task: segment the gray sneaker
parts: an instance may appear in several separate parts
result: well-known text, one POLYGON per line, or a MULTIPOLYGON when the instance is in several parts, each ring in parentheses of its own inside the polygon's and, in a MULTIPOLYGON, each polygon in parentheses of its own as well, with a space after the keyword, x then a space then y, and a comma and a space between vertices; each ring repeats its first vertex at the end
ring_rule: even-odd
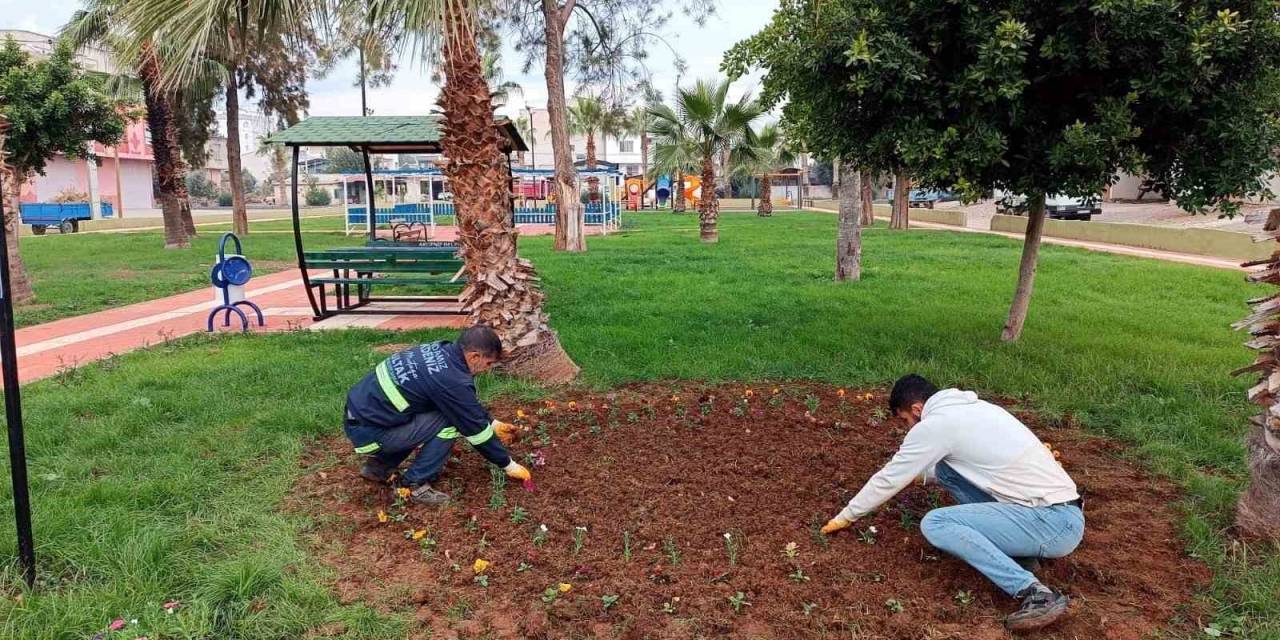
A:
POLYGON ((1007 617, 1006 626, 1011 632, 1018 633, 1040 629, 1057 621, 1068 611, 1069 599, 1066 595, 1052 590, 1038 589, 1036 584, 1017 595, 1023 599, 1021 608, 1007 617))
POLYGON ((380 484, 387 484, 397 469, 397 467, 388 464, 374 457, 369 457, 364 464, 359 472, 361 477, 369 481, 380 484))
POLYGON ((409 500, 415 503, 430 506, 441 506, 450 502, 450 496, 447 494, 434 489, 429 483, 424 482, 416 486, 410 486, 410 495, 409 500))

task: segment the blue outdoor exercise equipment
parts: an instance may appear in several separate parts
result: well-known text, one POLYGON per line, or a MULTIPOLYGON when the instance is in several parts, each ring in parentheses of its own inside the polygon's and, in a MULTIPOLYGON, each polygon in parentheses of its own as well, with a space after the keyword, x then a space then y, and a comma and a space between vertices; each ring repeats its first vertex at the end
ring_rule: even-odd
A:
POLYGON ((247 305, 255 312, 259 326, 265 326, 264 317, 260 307, 244 298, 244 287, 252 277, 252 265, 242 254, 242 247, 239 238, 233 233, 227 233, 220 239, 217 261, 212 268, 210 278, 222 303, 211 311, 208 318, 207 330, 213 333, 215 317, 221 312, 225 314, 223 326, 230 327, 232 311, 236 313, 242 321, 243 331, 248 331, 250 322, 248 317, 238 305, 247 305), (227 240, 235 241, 235 252, 231 254, 226 253, 227 240))

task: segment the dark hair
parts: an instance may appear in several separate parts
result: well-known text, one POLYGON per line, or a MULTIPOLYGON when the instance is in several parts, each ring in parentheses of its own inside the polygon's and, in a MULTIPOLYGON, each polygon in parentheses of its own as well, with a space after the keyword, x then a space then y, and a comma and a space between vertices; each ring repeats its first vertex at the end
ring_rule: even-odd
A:
POLYGON ((463 352, 474 352, 486 357, 495 358, 501 358, 503 349, 501 341, 496 332, 490 327, 482 325, 474 325, 463 330, 456 342, 463 352))
POLYGON ((903 376, 896 381, 889 396, 889 407, 891 412, 895 413, 899 411, 909 409, 911 405, 917 402, 924 403, 939 390, 932 382, 915 373, 903 376))

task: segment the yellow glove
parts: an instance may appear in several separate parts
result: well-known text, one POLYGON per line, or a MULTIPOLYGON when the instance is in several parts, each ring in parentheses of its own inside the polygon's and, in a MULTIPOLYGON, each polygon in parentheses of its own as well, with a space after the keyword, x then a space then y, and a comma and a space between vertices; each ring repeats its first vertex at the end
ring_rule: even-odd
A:
POLYGON ((836 516, 828 521, 821 529, 821 533, 825 535, 830 535, 838 531, 849 527, 852 525, 852 521, 847 520, 839 516, 836 516))
POLYGON ((513 459, 504 469, 507 476, 513 479, 521 481, 527 481, 531 480, 531 475, 528 469, 518 463, 513 459))
POLYGON ((504 444, 510 444, 519 428, 512 424, 496 420, 494 420, 494 431, 497 438, 504 444))

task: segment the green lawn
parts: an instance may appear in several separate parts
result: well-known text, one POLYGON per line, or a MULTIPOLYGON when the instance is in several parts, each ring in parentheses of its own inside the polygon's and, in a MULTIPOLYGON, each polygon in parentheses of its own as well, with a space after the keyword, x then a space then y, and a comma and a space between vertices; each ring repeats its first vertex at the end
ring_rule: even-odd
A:
MULTIPOLYGON (((1025 338, 1013 346, 997 339, 1013 286, 1020 244, 1002 237, 937 231, 890 232, 880 227, 865 235, 863 282, 832 283, 835 215, 781 213, 767 220, 748 214, 722 215, 720 245, 702 246, 693 215, 645 214, 625 234, 589 239, 586 255, 553 254, 547 236, 521 242, 543 274, 553 323, 583 370, 584 383, 599 388, 639 379, 819 379, 847 385, 884 384, 907 371, 918 371, 942 383, 1027 399, 1033 405, 1133 443, 1133 453, 1187 488, 1187 548, 1213 566, 1218 577, 1209 593, 1218 624, 1244 626, 1242 638, 1280 637, 1280 560, 1231 544, 1225 534, 1244 475, 1245 380, 1230 380, 1228 372, 1252 359, 1228 324, 1246 313, 1244 298, 1259 294, 1238 273, 1045 246, 1025 338)), ((293 638, 328 622, 342 621, 350 638, 404 638, 411 621, 336 602, 325 586, 325 571, 307 558, 309 531, 342 524, 308 519, 282 508, 302 449, 315 436, 335 433, 344 390, 380 358, 370 347, 407 337, 378 332, 203 337, 124 356, 24 388, 43 590, 17 601, 15 571, 9 568, 7 597, 0 598, 0 637, 86 639, 115 617, 139 618, 138 634, 167 638, 293 638), (170 598, 184 603, 177 613, 165 616, 159 605, 170 598)), ((484 384, 485 393, 537 391, 499 379, 484 384)), ((0 554, 14 555, 13 528, 0 526, 0 554)), ((0 521, 11 519, 8 485, 0 485, 0 521)))
MULTIPOLYGON (((163 235, 157 231, 121 233, 89 233, 21 238, 20 249, 32 279, 37 298, 34 304, 16 309, 16 323, 20 327, 143 301, 209 286, 209 276, 222 232, 231 230, 229 225, 224 229, 203 226, 191 249, 169 250, 163 249, 163 235)), ((292 235, 282 230, 291 229, 289 222, 258 222, 251 225, 251 234, 242 240, 245 253, 255 265, 255 272, 260 275, 297 266, 292 235)), ((323 231, 342 228, 340 218, 315 218, 304 220, 304 229, 317 232, 306 234, 307 246, 318 248, 356 244, 363 240, 323 231)))

